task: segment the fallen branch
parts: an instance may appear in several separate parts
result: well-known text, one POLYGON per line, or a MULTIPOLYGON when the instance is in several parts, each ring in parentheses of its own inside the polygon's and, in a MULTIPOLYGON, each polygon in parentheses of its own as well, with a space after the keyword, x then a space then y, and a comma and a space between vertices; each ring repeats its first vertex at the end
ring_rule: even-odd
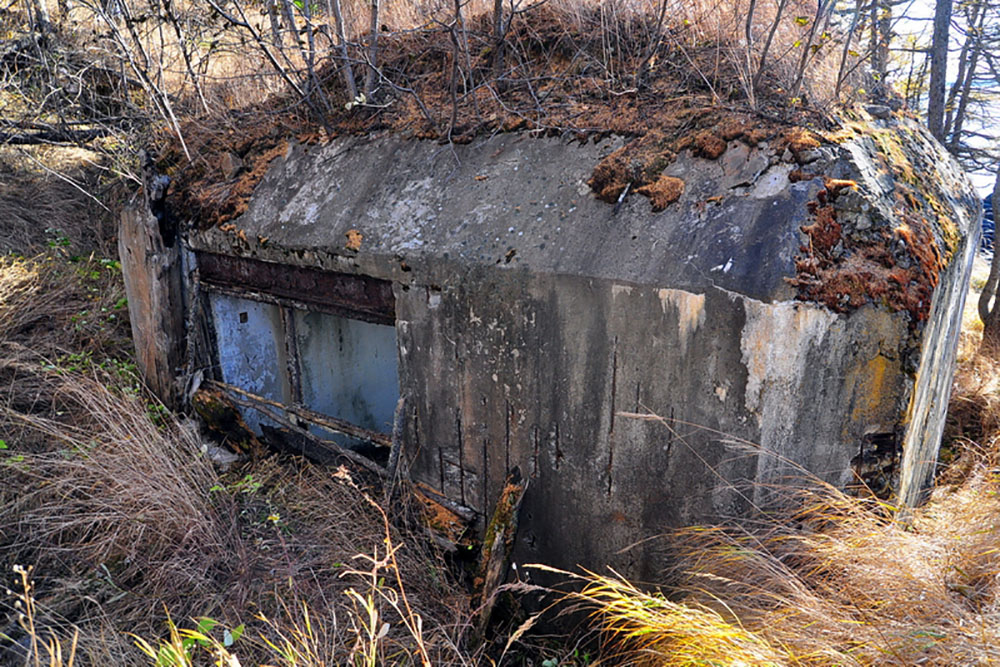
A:
POLYGON ((76 144, 85 143, 112 133, 111 128, 94 128, 81 130, 45 130, 28 133, 18 133, 0 132, 0 144, 23 145, 58 144, 76 144))

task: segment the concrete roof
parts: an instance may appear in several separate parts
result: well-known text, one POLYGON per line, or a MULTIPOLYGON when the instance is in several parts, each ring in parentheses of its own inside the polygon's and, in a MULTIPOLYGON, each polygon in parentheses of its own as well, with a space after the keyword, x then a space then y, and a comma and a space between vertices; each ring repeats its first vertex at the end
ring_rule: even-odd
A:
MULTIPOLYGON (((227 233, 214 228, 193 239, 196 248, 229 253, 235 244, 238 253, 263 259, 403 280, 409 268, 433 276, 437 263, 483 265, 542 273, 569 274, 699 291, 715 286, 766 301, 789 298, 795 293, 784 280, 795 274, 793 260, 802 241, 799 227, 807 222, 807 203, 823 185, 820 179, 790 184, 788 175, 797 165, 783 161, 766 145, 751 148, 735 140, 718 161, 682 154, 663 173, 683 179, 686 187, 680 200, 655 214, 647 198, 632 193, 618 207, 596 199, 586 183, 595 164, 624 142, 617 138, 594 144, 505 133, 467 145, 450 146, 389 136, 338 138, 323 146, 290 145, 285 157, 277 159, 257 189, 247 211, 227 233), (362 235, 359 250, 349 250, 347 233, 354 229, 362 235)), ((833 150, 823 148, 822 155, 832 162, 833 150)))

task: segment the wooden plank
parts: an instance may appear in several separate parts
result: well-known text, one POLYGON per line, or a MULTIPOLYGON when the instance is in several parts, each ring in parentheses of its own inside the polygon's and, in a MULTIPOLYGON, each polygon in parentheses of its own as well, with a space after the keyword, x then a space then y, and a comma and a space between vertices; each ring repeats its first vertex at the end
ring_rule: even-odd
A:
POLYGON ((144 199, 126 208, 119 217, 118 248, 124 279, 133 338, 136 349, 136 362, 141 375, 147 385, 166 406, 175 409, 179 407, 181 391, 177 381, 178 372, 183 362, 184 326, 179 245, 175 237, 164 239, 160 223, 144 199))
POLYGON ((479 617, 476 626, 476 632, 479 639, 484 639, 496 600, 496 590, 504 580, 517 531, 520 506, 528 487, 529 479, 522 479, 519 468, 515 466, 507 477, 484 537, 480 561, 479 575, 477 583, 481 582, 479 617))

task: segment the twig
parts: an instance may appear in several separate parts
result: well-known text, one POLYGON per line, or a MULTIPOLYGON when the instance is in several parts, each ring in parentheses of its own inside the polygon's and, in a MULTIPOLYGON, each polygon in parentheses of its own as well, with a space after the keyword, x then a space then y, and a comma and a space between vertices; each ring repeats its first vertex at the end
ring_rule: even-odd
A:
POLYGON ((338 42, 338 48, 341 54, 341 58, 344 64, 344 79, 350 103, 357 99, 357 92, 352 65, 348 55, 343 16, 342 16, 340 0, 327 0, 328 5, 334 16, 338 42))
POLYGON ((757 71, 752 80, 751 86, 756 90, 759 86, 769 51, 772 41, 784 12, 788 0, 780 0, 760 57, 757 68, 757 71))
POLYGON ((834 95, 834 99, 839 99, 840 89, 845 77, 845 69, 848 56, 850 53, 850 47, 859 19, 862 7, 863 0, 856 0, 855 12, 849 29, 844 41, 844 45, 838 72, 834 95))
POLYGON ((292 80, 288 73, 281 65, 273 55, 258 31, 249 24, 245 19, 246 18, 241 5, 237 2, 236 7, 240 12, 243 20, 238 19, 226 12, 217 4, 215 0, 207 0, 210 6, 222 17, 233 25, 247 30, 260 47, 265 56, 279 75, 292 89, 300 97, 305 98, 305 94, 296 82, 292 80))
POLYGON ((66 182, 92 200, 107 212, 111 213, 111 210, 80 185, 70 178, 52 169, 23 149, 18 148, 19 152, 47 172, 66 182))
POLYGON ((178 46, 181 51, 187 72, 197 93, 203 109, 207 115, 210 111, 198 77, 194 72, 188 49, 186 45, 186 39, 177 16, 173 10, 172 0, 162 0, 163 7, 166 20, 173 26, 177 39, 178 46))

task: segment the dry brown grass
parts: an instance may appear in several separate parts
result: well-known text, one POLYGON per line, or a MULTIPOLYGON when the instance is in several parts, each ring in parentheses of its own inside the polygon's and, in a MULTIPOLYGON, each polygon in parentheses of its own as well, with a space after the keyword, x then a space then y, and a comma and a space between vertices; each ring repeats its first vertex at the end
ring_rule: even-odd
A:
MULTIPOLYGON (((151 638, 161 634, 165 608, 180 620, 209 615, 232 627, 243 622, 273 642, 294 631, 295 610, 306 604, 316 618, 318 664, 339 664, 357 652, 357 619, 366 617, 350 590, 374 591, 370 608, 379 610, 379 650, 410 657, 429 650, 443 665, 455 658, 453 633, 459 631, 463 597, 452 589, 434 554, 389 528, 397 549, 394 563, 385 562, 385 525, 380 514, 353 484, 312 466, 269 460, 222 477, 213 468, 193 431, 171 422, 158 426, 151 421, 142 400, 107 389, 114 380, 67 374, 48 378, 58 414, 73 415, 72 422, 52 416, 7 409, 0 411, 11 459, 0 471, 3 483, 0 519, 6 528, 1 552, 5 561, 31 562, 39 576, 40 596, 66 620, 47 625, 62 637, 79 628, 82 664, 104 664, 94 656, 112 649, 115 665, 144 661, 118 639, 109 645, 108 636, 131 631, 151 638), (402 618, 383 595, 400 590, 400 582, 381 583, 394 572, 399 572, 415 615, 402 618), (420 647, 402 621, 418 614, 424 621, 420 647), (78 591, 66 590, 65 581, 79 578, 78 591), (271 623, 254 622, 257 614, 266 614, 271 623), (359 554, 375 554, 375 560, 358 561, 359 554)), ((245 640, 240 652, 246 661, 268 655, 262 643, 245 640)))
POLYGON ((93 152, 63 147, 12 147, 0 145, 0 215, 2 230, 0 237, 0 253, 37 253, 49 243, 64 239, 80 252, 94 250, 106 257, 112 249, 105 246, 114 233, 110 217, 98 202, 82 192, 101 192, 102 156, 93 152), (91 224, 81 225, 80 219, 86 220, 91 224))
POLYGON ((798 491, 799 510, 790 516, 771 517, 762 531, 717 527, 690 528, 677 536, 680 581, 670 596, 639 590, 616 575, 601 576, 590 573, 576 577, 586 586, 570 597, 590 608, 608 640, 607 651, 628 664, 690 665, 695 664, 746 665, 982 665, 1000 662, 1000 525, 1000 479, 987 459, 979 458, 961 485, 939 487, 930 501, 904 523, 895 519, 892 507, 847 496, 830 487, 798 491))
MULTIPOLYGON (((61 258, 30 259, 6 258, 0 268, 0 336, 7 341, 0 349, 0 440, 0 568, 9 574, 13 565, 33 566, 40 635, 69 638, 79 631, 76 665, 144 664, 146 660, 124 633, 133 632, 154 640, 164 632, 165 608, 183 626, 193 617, 211 616, 231 627, 244 622, 250 626, 238 650, 244 662, 278 660, 262 638, 277 643, 301 630, 301 609, 311 610, 318 665, 351 662, 361 649, 357 638, 365 632, 359 620, 374 609, 378 615, 376 652, 406 661, 425 652, 439 665, 463 661, 456 647, 466 623, 466 597, 454 586, 439 556, 419 536, 390 524, 364 484, 348 475, 295 461, 269 458, 221 474, 204 454, 197 428, 180 422, 152 404, 123 361, 101 365, 102 354, 119 350, 111 340, 128 334, 116 330, 91 331, 88 349, 74 327, 80 307, 108 301, 91 292, 90 273, 61 258), (371 596, 370 609, 358 606, 371 596), (418 615, 422 628, 413 633, 418 615)), ((18 632, 16 622, 8 599, 0 601, 0 632, 18 632)))

